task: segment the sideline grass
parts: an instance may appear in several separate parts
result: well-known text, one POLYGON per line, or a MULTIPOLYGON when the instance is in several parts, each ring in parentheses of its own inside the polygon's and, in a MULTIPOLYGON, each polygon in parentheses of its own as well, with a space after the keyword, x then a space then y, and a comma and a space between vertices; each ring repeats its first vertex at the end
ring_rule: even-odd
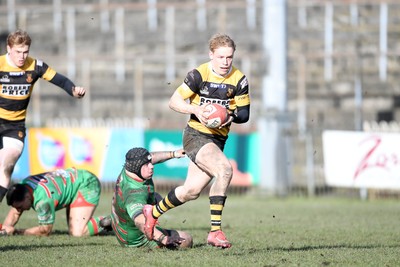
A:
MULTIPOLYGON (((248 196, 229 196, 223 216, 223 228, 233 245, 231 249, 222 250, 204 245, 209 226, 208 198, 203 196, 197 200, 190 202, 167 213, 159 220, 162 226, 189 231, 194 237, 194 248, 180 251, 136 249, 123 248, 119 246, 114 236, 75 238, 69 237, 66 233, 65 214, 63 210, 57 213, 55 232, 52 236, 43 238, 17 236, 0 238, 0 262, 2 266, 220 266, 400 266, 399 254, 400 250, 400 202, 393 200, 385 200, 363 201, 351 199, 318 198, 312 199, 298 198, 276 199, 248 196)), ((20 220, 19 227, 35 226, 37 222, 34 211, 28 211, 20 220)), ((96 215, 108 214, 111 195, 103 194, 96 215)), ((0 207, 1 221, 3 220, 8 208, 3 201, 0 207)))

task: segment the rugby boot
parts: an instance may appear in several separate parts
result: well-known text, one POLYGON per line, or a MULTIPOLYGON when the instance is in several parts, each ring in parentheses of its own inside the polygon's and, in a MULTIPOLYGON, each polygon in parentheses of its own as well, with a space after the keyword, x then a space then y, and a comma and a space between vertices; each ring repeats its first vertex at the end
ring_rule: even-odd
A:
POLYGON ((102 228, 106 231, 108 232, 113 230, 112 227, 112 223, 111 216, 107 216, 102 219, 101 219, 99 223, 102 228))
POLYGON ((219 230, 210 232, 209 233, 207 240, 207 244, 217 247, 224 248, 229 248, 231 247, 231 243, 226 239, 225 234, 221 231, 223 230, 219 230))

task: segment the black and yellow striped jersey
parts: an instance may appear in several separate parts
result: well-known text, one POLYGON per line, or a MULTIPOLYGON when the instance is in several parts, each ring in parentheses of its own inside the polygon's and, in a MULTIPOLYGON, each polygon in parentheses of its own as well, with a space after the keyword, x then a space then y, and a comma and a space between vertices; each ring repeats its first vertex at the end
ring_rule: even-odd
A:
MULTIPOLYGON (((217 103, 225 107, 231 111, 235 110, 239 107, 250 106, 249 88, 248 81, 246 77, 243 73, 233 66, 229 74, 224 77, 217 74, 212 70, 211 63, 208 62, 201 65, 188 73, 183 83, 177 89, 183 99, 189 99, 191 105, 202 105, 206 103, 217 103)), ((211 134, 223 136, 227 136, 230 129, 230 124, 220 129, 216 128, 208 128, 200 123, 196 116, 192 114, 188 123, 188 125, 194 129, 207 134, 211 134)))
POLYGON ((34 85, 40 77, 48 81, 52 80, 57 73, 42 61, 29 57, 26 60, 24 66, 20 68, 11 66, 8 64, 6 55, 2 55, 0 58, 0 83, 1 87, 0 98, 0 119, 11 121, 23 121, 26 117, 26 112, 34 85))

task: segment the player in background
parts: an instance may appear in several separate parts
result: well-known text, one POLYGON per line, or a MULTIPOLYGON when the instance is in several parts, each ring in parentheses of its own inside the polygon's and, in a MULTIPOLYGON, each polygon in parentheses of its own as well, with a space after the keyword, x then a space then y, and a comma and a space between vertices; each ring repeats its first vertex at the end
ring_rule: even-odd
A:
POLYGON ((27 32, 22 30, 18 30, 9 34, 7 38, 7 54, 0 56, 0 83, 1 87, 0 96, 0 203, 6 194, 9 186, 14 167, 23 150, 26 131, 25 125, 26 113, 34 85, 40 77, 41 78, 58 86, 64 90, 70 95, 76 98, 82 98, 85 94, 85 89, 74 85, 72 81, 55 71, 42 61, 28 56, 31 44, 31 39, 27 32))
POLYGON ((225 248, 231 247, 231 243, 227 239, 221 228, 222 213, 226 199, 226 192, 231 180, 233 172, 231 164, 223 152, 230 128, 231 123, 246 123, 249 119, 250 109, 249 86, 246 76, 232 65, 236 47, 234 41, 226 34, 216 34, 209 41, 209 55, 210 61, 201 65, 188 73, 184 81, 175 91, 170 99, 169 105, 174 111, 191 115, 183 134, 183 147, 190 160, 187 176, 184 184, 171 191, 164 199, 154 206, 145 206, 146 226, 146 235, 150 240, 153 236, 153 230, 158 218, 167 211, 191 200, 197 199, 202 191, 211 181, 215 177, 209 193, 211 220, 211 229, 208 235, 207 243, 213 246, 225 248), (230 116, 226 123, 215 129, 206 128, 207 113, 204 107, 210 103, 217 103, 229 109, 230 116))
POLYGON ((56 218, 56 211, 66 208, 67 222, 69 229, 69 235, 79 237, 96 235, 111 230, 111 228, 105 228, 100 226, 100 222, 105 216, 101 216, 96 218, 92 217, 99 202, 101 191, 101 187, 99 179, 91 172, 81 169, 70 168, 66 169, 60 169, 50 172, 29 176, 17 184, 12 185, 9 190, 6 197, 8 205, 12 206, 7 216, 2 225, 1 234, 6 235, 23 235, 46 236, 50 235, 56 218), (16 229, 15 226, 19 220, 24 211, 28 210, 33 207, 37 214, 39 225, 28 229, 16 229))
POLYGON ((112 203, 111 222, 108 217, 102 220, 101 225, 107 225, 111 223, 115 234, 118 241, 122 246, 129 247, 137 247, 158 248, 163 247, 172 248, 187 248, 192 247, 192 236, 186 232, 175 230, 170 230, 164 229, 159 226, 155 227, 153 239, 149 240, 145 237, 144 230, 145 218, 143 214, 143 207, 147 204, 156 204, 153 179, 154 164, 160 163, 173 158, 183 158, 185 154, 182 149, 174 151, 162 152, 150 152, 143 148, 132 148, 126 154, 126 158, 124 166, 117 180, 112 203))

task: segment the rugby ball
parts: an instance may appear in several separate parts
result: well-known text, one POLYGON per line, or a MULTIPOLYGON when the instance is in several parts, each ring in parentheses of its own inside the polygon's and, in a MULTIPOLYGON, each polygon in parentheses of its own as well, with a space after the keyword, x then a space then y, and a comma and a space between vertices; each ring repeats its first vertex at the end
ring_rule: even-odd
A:
POLYGON ((225 123, 228 117, 228 113, 226 108, 223 106, 213 103, 215 104, 211 104, 206 107, 206 111, 208 116, 208 120, 206 124, 206 127, 211 128, 216 128, 220 127, 223 123, 225 123))

